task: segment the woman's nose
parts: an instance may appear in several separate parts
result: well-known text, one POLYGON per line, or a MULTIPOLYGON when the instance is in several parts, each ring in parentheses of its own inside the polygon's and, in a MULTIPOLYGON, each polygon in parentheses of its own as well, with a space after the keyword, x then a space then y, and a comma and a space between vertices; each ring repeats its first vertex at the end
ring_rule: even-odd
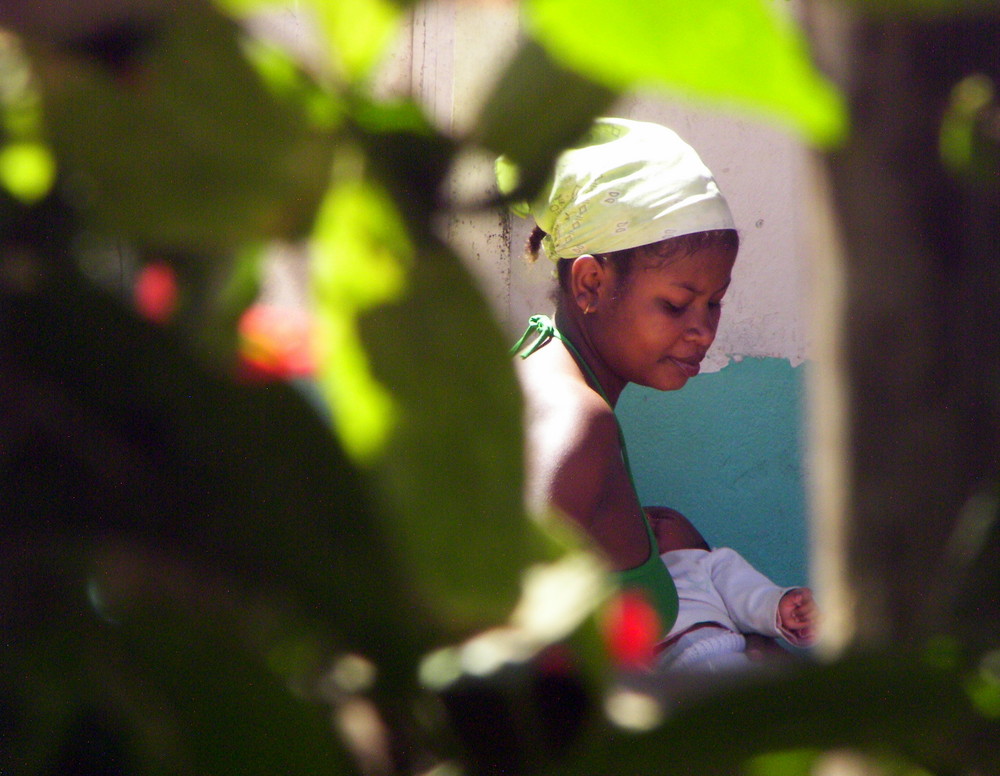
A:
POLYGON ((714 339, 717 328, 717 322, 709 310, 704 312, 693 312, 685 332, 686 339, 702 345, 706 348, 711 345, 714 339))

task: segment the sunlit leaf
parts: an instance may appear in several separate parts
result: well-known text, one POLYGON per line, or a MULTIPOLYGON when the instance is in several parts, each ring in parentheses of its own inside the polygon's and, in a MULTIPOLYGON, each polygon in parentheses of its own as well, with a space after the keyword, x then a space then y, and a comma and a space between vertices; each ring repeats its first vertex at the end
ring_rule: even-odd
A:
POLYGON ((400 6, 390 0, 316 0, 314 6, 320 27, 326 35, 331 47, 331 58, 349 83, 353 83, 370 75, 373 68, 385 53, 398 28, 400 17, 400 6))
POLYGON ((236 16, 275 12, 292 16, 305 31, 305 35, 322 37, 327 48, 324 58, 337 76, 348 84, 356 85, 368 79, 385 54, 399 28, 402 9, 415 4, 417 0, 283 0, 215 0, 218 5, 236 16))
POLYGON ((994 649, 983 656, 977 670, 966 679, 965 685, 967 693, 974 704, 985 717, 995 720, 1000 720, 1000 650, 994 649))
POLYGON ((19 199, 27 203, 35 202, 45 196, 51 189, 55 176, 55 161, 47 148, 40 143, 10 143, 0 148, 0 182, 8 191, 19 199))
POLYGON ((332 187, 319 212, 312 242, 314 261, 312 266, 314 294, 317 307, 317 344, 320 382, 333 412, 336 425, 346 449, 357 459, 367 462, 382 451, 396 417, 393 399, 389 390, 371 375, 367 355, 360 341, 357 325, 358 313, 375 305, 398 299, 404 291, 407 271, 413 261, 413 248, 401 219, 391 200, 374 182, 364 178, 359 157, 354 168, 347 160, 342 159, 332 187))
POLYGON ((279 8, 294 9, 292 3, 279 0, 214 0, 215 4, 222 9, 231 14, 239 16, 251 13, 268 8, 279 8))
POLYGON ((369 157, 341 149, 330 193, 320 213, 314 237, 316 294, 320 327, 322 382, 347 448, 364 462, 384 499, 383 515, 390 518, 389 531, 407 564, 415 591, 458 628, 491 623, 507 616, 517 596, 520 572, 532 556, 527 547, 532 530, 524 515, 521 493, 519 393, 501 336, 485 303, 456 257, 428 236, 414 247, 398 210, 384 189, 389 187, 403 199, 410 219, 431 212, 445 152, 421 119, 405 106, 378 110, 369 105, 358 131, 369 157), (453 548, 461 546, 460 558, 451 558, 453 548), (360 317, 362 341, 356 340, 360 317), (424 360, 419 354, 442 354, 424 360))
POLYGON ((692 99, 742 107, 789 123, 817 144, 826 145, 839 141, 845 131, 845 111, 838 93, 812 68, 804 40, 780 3, 769 0, 637 0, 626 7, 614 0, 526 0, 524 6, 527 29, 559 62, 615 89, 655 86, 692 99))
POLYGON ((364 150, 371 173, 386 189, 411 231, 422 234, 434 220, 442 208, 442 185, 457 152, 455 141, 435 128, 423 109, 415 102, 409 99, 378 102, 357 98, 352 101, 353 136, 364 150))
POLYGON ((793 749, 777 752, 771 752, 758 755, 749 759, 744 768, 745 776, 810 776, 814 771, 814 765, 821 752, 813 749, 793 749))
POLYGON ((298 62, 293 54, 280 46, 260 39, 252 38, 244 41, 243 48, 248 60, 255 68, 265 85, 275 96, 293 105, 300 106, 312 126, 327 129, 334 129, 343 120, 343 108, 336 93, 325 88, 306 72, 307 63, 298 62))

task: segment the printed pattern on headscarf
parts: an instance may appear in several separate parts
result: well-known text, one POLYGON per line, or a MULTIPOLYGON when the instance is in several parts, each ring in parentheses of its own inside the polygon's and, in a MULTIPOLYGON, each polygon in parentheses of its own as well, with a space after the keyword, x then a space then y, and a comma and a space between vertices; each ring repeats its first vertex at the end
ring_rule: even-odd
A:
MULTIPOLYGON (((735 228, 730 210, 711 172, 692 148, 670 129, 654 123, 614 118, 599 118, 581 143, 559 155, 551 181, 527 209, 547 235, 542 244, 551 259, 617 251, 700 231, 735 228)), ((498 180, 502 182, 517 175, 503 170, 504 160, 498 160, 498 180)))

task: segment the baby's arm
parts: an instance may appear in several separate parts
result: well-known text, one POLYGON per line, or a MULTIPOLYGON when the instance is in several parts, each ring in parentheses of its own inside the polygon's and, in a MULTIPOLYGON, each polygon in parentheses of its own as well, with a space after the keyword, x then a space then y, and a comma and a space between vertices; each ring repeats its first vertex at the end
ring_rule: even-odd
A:
POLYGON ((795 646, 808 646, 815 640, 816 610, 809 588, 779 587, 731 548, 719 548, 706 554, 701 562, 710 570, 712 584, 724 603, 732 621, 742 633, 753 632, 768 636, 780 636, 795 646))
POLYGON ((710 550, 708 543, 697 529, 685 516, 673 509, 661 506, 645 506, 644 510, 649 521, 658 545, 658 554, 680 549, 697 549, 710 550))
POLYGON ((802 587, 790 590, 783 595, 778 604, 778 619, 779 625, 788 641, 797 646, 810 646, 816 639, 816 629, 817 609, 810 588, 802 587))

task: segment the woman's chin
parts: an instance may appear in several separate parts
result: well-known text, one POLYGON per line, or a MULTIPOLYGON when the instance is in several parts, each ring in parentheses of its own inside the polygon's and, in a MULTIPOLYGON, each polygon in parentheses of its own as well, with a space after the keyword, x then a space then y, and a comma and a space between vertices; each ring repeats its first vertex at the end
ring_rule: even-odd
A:
POLYGON ((674 391, 683 388, 690 378, 684 376, 680 376, 674 375, 661 377, 639 383, 646 387, 661 391, 674 391))

